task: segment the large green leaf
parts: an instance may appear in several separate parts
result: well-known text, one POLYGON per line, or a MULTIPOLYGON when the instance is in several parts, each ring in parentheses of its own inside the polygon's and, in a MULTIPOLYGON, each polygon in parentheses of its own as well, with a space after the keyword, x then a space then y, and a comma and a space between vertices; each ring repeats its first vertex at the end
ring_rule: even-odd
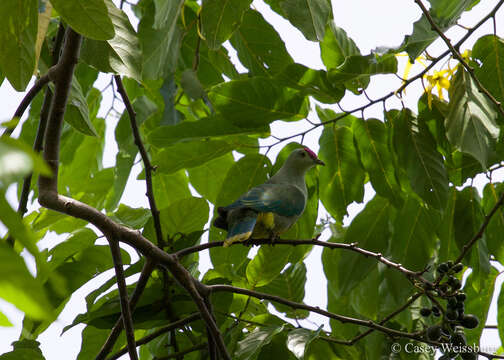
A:
POLYGON ((288 333, 287 346, 291 352, 295 354, 296 358, 301 360, 305 359, 305 355, 307 352, 308 347, 312 341, 319 337, 322 329, 322 325, 317 331, 312 331, 307 329, 301 328, 293 330, 288 333))
POLYGON ((286 86, 299 90, 305 94, 310 95, 319 101, 325 103, 337 103, 343 97, 345 89, 342 85, 335 85, 328 80, 328 76, 326 72, 322 70, 315 70, 308 68, 303 65, 295 63, 285 67, 283 71, 275 77, 278 81, 286 86))
POLYGON ((264 126, 275 120, 299 120, 307 116, 307 106, 305 97, 299 92, 292 89, 280 86, 278 83, 266 78, 259 77, 255 77, 244 80, 236 80, 223 83, 213 87, 209 93, 209 97, 217 112, 221 114, 235 125, 240 127, 255 128, 264 126))
POLYGON ((246 272, 247 280, 252 288, 264 286, 268 284, 278 276, 287 263, 290 254, 293 248, 286 248, 282 246, 278 246, 262 245, 255 257, 247 264, 246 272))
POLYGON ((409 110, 404 110, 400 112, 392 111, 388 115, 392 123, 394 148, 399 161, 399 166, 405 169, 413 190, 425 201, 430 205, 437 209, 444 209, 448 195, 448 180, 446 171, 441 154, 437 152, 435 142, 432 136, 426 127, 421 123, 417 122, 409 110))
POLYGON ((188 170, 189 178, 191 185, 195 188, 198 193, 211 202, 215 204, 217 199, 218 194, 229 170, 233 166, 235 162, 232 154, 229 153, 225 155, 207 162, 199 166, 188 170))
POLYGON ((327 125, 324 129, 319 141, 320 147, 320 151, 319 155, 326 165, 320 169, 320 198, 325 207, 337 221, 342 221, 343 216, 347 214, 347 206, 354 201, 361 202, 364 194, 364 179, 365 175, 360 162, 354 142, 354 137, 350 128, 344 126, 340 127, 333 125, 327 125))
MULTIPOLYGON (((504 233, 504 214, 502 208, 499 208, 490 221, 485 231, 486 238, 488 243, 488 247, 489 253, 493 255, 500 263, 504 262, 504 244, 502 241, 501 234, 504 233)), ((485 214, 489 214, 496 204, 504 191, 504 187, 503 183, 488 183, 483 189, 482 207, 485 214)))
POLYGON ((461 151, 471 155, 480 162, 484 168, 488 165, 489 156, 494 148, 500 131, 496 123, 497 114, 494 106, 486 96, 479 91, 474 80, 466 70, 459 68, 451 83, 450 90, 450 110, 445 123, 448 140, 461 151))
POLYGON ((353 126, 354 136, 359 149, 360 158, 365 170, 369 173, 369 176, 374 189, 380 195, 387 198, 394 203, 400 203, 401 197, 401 190, 397 181, 392 156, 388 147, 389 144, 387 128, 384 123, 376 119, 372 119, 364 120, 359 118, 354 121, 353 126))
POLYGON ((14 349, 12 351, 4 353, 3 355, 0 355, 0 360, 45 360, 45 359, 39 347, 40 343, 38 341, 26 339, 16 341, 12 344, 14 349))
MULTIPOLYGON (((265 182, 267 178, 268 170, 271 165, 268 158, 261 155, 247 155, 234 164, 228 172, 217 197, 215 204, 217 206, 227 206, 253 187, 265 182)), ((210 255, 212 263, 223 275, 228 275, 232 280, 233 276, 233 266, 236 267, 246 260, 246 256, 249 250, 246 246, 236 245, 228 248, 210 248, 210 255)), ((209 242, 224 240, 226 235, 224 230, 218 229, 212 226, 210 231, 209 242)))
POLYGON ((166 174, 171 174, 181 169, 187 168, 186 169, 202 165, 206 162, 224 155, 229 152, 235 149, 235 145, 222 140, 211 140, 207 141, 199 141, 183 142, 164 148, 160 151, 155 153, 153 157, 153 165, 158 167, 158 171, 162 172, 166 174))
POLYGON ((471 56, 481 61, 481 66, 475 69, 475 74, 479 80, 483 85, 496 99, 502 103, 504 100, 504 41, 503 39, 493 35, 489 35, 479 38, 473 47, 471 56))
POLYGON ((0 2, 0 12, 3 17, 0 23, 0 66, 3 76, 7 77, 11 85, 18 91, 24 91, 34 72, 36 61, 35 45, 37 34, 37 0, 29 0, 22 2, 18 0, 4 0, 0 2))
MULTIPOLYGON (((140 51, 140 47, 137 35, 126 14, 114 5, 111 0, 104 0, 115 29, 115 36, 111 39, 104 41, 85 39, 81 52, 81 57, 84 61, 102 72, 110 72, 131 77, 139 81, 141 80, 142 55, 140 51)), ((167 2, 172 4, 172 1, 167 2)))
POLYGON ((321 57, 323 62, 327 69, 336 68, 344 62, 347 57, 356 55, 360 55, 360 51, 353 40, 347 36, 346 32, 341 28, 337 27, 331 20, 327 26, 323 41, 320 43, 321 57))
POLYGON ((207 139, 224 137, 230 135, 237 135, 260 134, 266 137, 269 132, 269 127, 265 125, 253 128, 236 126, 233 122, 217 115, 216 115, 196 121, 185 121, 173 126, 163 126, 153 129, 148 135, 148 142, 157 147, 169 146, 178 142, 203 140, 207 139))
POLYGON ((51 3, 69 26, 86 37, 97 40, 106 40, 114 38, 114 26, 110 18, 107 7, 104 0, 77 0, 73 1, 59 0, 51 0, 51 3))
POLYGON ((209 208, 207 201, 202 198, 191 197, 176 201, 166 208, 161 210, 160 215, 161 221, 163 228, 163 233, 167 235, 172 236, 177 233, 188 234, 198 230, 202 230, 208 220, 209 208))
POLYGON ((392 250, 393 260, 414 271, 419 271, 423 269, 429 261, 435 249, 435 241, 436 217, 439 215, 431 209, 425 207, 413 197, 409 197, 398 214, 394 226, 394 230, 392 250))
POLYGON ((455 225, 454 221, 456 200, 459 193, 455 187, 450 187, 447 204, 443 212, 440 225, 438 228, 438 235, 440 242, 438 253, 438 262, 445 262, 458 256, 459 250, 455 240, 455 225))
POLYGON ((167 1, 163 0, 154 0, 155 8, 156 9, 155 13, 155 17, 154 28, 156 29, 160 29, 164 28, 166 24, 170 24, 177 19, 178 14, 180 9, 184 2, 184 0, 167 1))
POLYGON ((282 332, 284 328, 283 324, 282 326, 274 326, 259 328, 257 328, 246 336, 243 340, 239 341, 237 350, 235 354, 234 354, 237 360, 256 360, 262 348, 271 342, 274 336, 282 332))
POLYGON ((18 308, 31 318, 42 320, 53 320, 54 316, 53 309, 43 288, 41 282, 36 280, 30 273, 22 257, 18 254, 4 242, 0 242, 0 272, 2 276, 0 280, 0 297, 18 308))
POLYGON ((181 33, 177 25, 178 14, 180 11, 180 3, 172 18, 165 22, 162 27, 154 27, 161 24, 155 24, 155 11, 154 4, 150 3, 146 8, 138 27, 138 35, 142 51, 142 57, 143 61, 142 68, 142 77, 145 79, 157 79, 165 77, 174 72, 178 58, 181 33))
POLYGON ((201 24, 201 31, 210 49, 215 50, 219 49, 222 43, 229 39, 233 33, 240 25, 241 19, 244 13, 249 7, 252 1, 250 0, 235 1, 231 0, 205 0, 202 5, 200 14, 201 24))
POLYGON ((239 28, 233 35, 230 40, 231 43, 236 50, 240 62, 249 70, 252 75, 261 75, 276 74, 289 64, 294 62, 288 53, 284 43, 276 31, 263 17, 259 12, 249 9, 245 13, 241 24, 239 28))
POLYGON ((326 0, 286 0, 279 3, 285 15, 293 25, 299 29, 308 40, 315 41, 320 41, 324 38, 325 28, 328 21, 332 15, 331 2, 326 0))
MULTIPOLYGON (((388 249, 390 238, 389 220, 391 205, 387 200, 376 195, 372 200, 367 203, 365 208, 354 219, 351 223, 345 236, 345 243, 358 243, 360 247, 372 251, 383 253, 388 249)), ((338 286, 334 288, 338 294, 346 294, 361 282, 369 273, 374 268, 375 270, 378 262, 374 259, 365 257, 361 254, 356 253, 344 250, 331 250, 334 251, 346 251, 340 258, 338 264, 338 269, 336 275, 338 279, 338 286)))
POLYGON ((169 174, 165 174, 159 171, 154 172, 153 177, 153 185, 156 201, 159 208, 163 208, 176 201, 185 198, 192 196, 189 189, 188 179, 184 169, 179 171, 169 174))

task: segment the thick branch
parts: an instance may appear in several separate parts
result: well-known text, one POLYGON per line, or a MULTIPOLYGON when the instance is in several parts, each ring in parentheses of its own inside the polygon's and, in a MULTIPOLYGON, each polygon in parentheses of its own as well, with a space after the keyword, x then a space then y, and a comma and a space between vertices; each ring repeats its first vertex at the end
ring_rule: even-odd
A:
MULTIPOLYGON (((150 334, 136 341, 136 345, 138 346, 146 344, 163 334, 172 330, 177 329, 183 327, 183 326, 201 318, 201 316, 199 313, 195 313, 184 318, 180 320, 174 322, 161 328, 150 334)), ((127 347, 124 347, 116 353, 106 359, 109 360, 116 360, 121 356, 127 353, 128 351, 127 347)))
POLYGON ((148 199, 153 218, 156 235, 157 243, 159 247, 164 248, 164 241, 162 233, 161 223, 159 215, 159 211, 156 204, 153 188, 152 177, 152 172, 153 168, 150 161, 148 154, 143 144, 136 120, 136 115, 121 79, 119 75, 114 76, 118 91, 122 98, 124 104, 128 113, 133 134, 135 144, 138 148, 144 165, 146 181, 146 195, 148 199))
POLYGON ((135 341, 133 322, 128 296, 127 288, 123 268, 122 259, 118 240, 113 239, 109 239, 109 243, 113 259, 117 282, 123 323, 125 329, 126 335, 128 352, 131 360, 138 360, 135 341))

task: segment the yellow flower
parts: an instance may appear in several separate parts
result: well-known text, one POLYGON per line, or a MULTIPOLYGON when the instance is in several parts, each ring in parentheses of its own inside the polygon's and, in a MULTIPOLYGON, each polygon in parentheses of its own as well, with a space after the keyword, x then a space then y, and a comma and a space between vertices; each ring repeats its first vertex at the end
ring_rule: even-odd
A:
POLYGON ((446 69, 439 71, 434 71, 434 75, 425 75, 425 78, 429 83, 425 91, 428 95, 428 105, 431 109, 432 99, 432 91, 435 87, 438 93, 438 97, 442 100, 444 99, 443 93, 443 89, 448 90, 450 86, 450 80, 453 75, 454 69, 446 69))

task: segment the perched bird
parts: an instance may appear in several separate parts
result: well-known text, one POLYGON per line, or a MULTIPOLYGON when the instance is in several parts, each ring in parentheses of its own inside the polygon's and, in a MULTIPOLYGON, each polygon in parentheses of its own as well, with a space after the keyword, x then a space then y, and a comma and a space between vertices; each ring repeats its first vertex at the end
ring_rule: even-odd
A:
POLYGON ((302 214, 305 208, 308 195, 305 180, 305 175, 307 171, 316 165, 325 165, 312 150, 305 147, 294 150, 288 157, 280 170, 265 183, 251 189, 230 205, 218 208, 218 217, 214 222, 214 226, 228 231, 224 246, 224 248, 235 242, 245 241, 251 238, 269 238, 273 241, 281 233, 289 229, 302 214))

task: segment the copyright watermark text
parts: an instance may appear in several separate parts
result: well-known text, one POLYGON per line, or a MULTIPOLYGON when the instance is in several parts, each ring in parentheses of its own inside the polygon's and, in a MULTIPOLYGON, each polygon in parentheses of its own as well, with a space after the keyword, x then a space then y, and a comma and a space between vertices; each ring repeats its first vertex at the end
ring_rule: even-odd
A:
POLYGON ((391 351, 394 353, 399 353, 403 351, 406 353, 419 354, 435 354, 438 349, 444 353, 452 352, 455 353, 474 353, 483 352, 492 353, 496 351, 498 347, 481 347, 477 345, 472 345, 456 346, 452 344, 442 344, 438 347, 425 344, 411 343, 407 343, 403 345, 399 343, 393 343, 391 346, 391 351))

